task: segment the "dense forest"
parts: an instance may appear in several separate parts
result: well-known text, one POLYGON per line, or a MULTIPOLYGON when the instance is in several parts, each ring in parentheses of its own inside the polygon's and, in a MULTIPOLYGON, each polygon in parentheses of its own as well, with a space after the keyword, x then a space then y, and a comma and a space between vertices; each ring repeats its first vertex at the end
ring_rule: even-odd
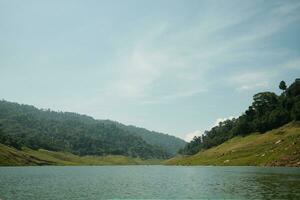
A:
POLYGON ((296 79, 288 88, 283 80, 279 83, 279 88, 283 91, 279 96, 272 92, 262 92, 254 95, 252 105, 239 117, 221 122, 210 130, 205 132, 202 136, 196 137, 182 149, 178 151, 180 154, 191 155, 198 153, 198 152, 218 145, 236 136, 244 136, 254 132, 264 133, 269 130, 279 127, 293 120, 297 121, 300 120, 300 79, 296 79))
POLYGON ((123 125, 124 124, 117 123, 117 126, 127 131, 136 136, 139 136, 143 138, 146 142, 150 144, 159 146, 164 148, 169 154, 173 155, 173 156, 177 154, 179 149, 183 148, 185 146, 186 142, 180 139, 170 135, 148 130, 143 128, 136 127, 131 125, 127 126, 123 125))
POLYGON ((26 105, 22 105, 2 100, 0 103, 0 143, 20 149, 23 147, 28 147, 32 149, 43 149, 55 151, 64 151, 73 153, 79 155, 121 155, 144 158, 167 158, 172 156, 181 148, 183 148, 186 143, 182 140, 169 135, 155 132, 132 126, 126 126, 122 124, 108 120, 96 120, 91 117, 74 113, 66 112, 57 112, 49 110, 38 109, 32 106, 26 105))

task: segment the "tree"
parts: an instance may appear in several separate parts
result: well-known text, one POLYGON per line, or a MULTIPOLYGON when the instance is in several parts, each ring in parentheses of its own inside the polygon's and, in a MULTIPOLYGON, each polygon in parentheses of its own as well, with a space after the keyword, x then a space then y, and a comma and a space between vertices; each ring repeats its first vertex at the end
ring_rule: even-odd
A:
POLYGON ((294 120, 300 120, 300 100, 296 102, 293 107, 292 112, 292 116, 294 120))
POLYGON ((266 112, 271 111, 278 105, 278 98, 276 94, 272 92, 260 92, 262 93, 255 94, 253 98, 254 102, 253 100, 252 106, 254 110, 256 110, 259 116, 262 116, 266 114, 266 112))
POLYGON ((287 87, 285 81, 282 80, 279 85, 279 88, 284 91, 288 88, 287 87))
MULTIPOLYGON (((2 124, 0 124, 0 137, 1 138, 3 133, 2 128, 2 124)), ((0 139, 0 143, 1 143, 1 139, 0 139)))
POLYGON ((292 83, 286 91, 287 95, 290 97, 295 97, 299 95, 300 95, 300 79, 296 79, 294 83, 292 83))

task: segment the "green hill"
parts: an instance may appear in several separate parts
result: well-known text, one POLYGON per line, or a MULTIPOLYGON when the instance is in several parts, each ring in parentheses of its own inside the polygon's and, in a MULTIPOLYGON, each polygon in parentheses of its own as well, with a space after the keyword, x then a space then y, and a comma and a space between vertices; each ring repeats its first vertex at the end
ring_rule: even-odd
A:
POLYGON ((157 159, 152 159, 144 160, 139 158, 135 158, 118 155, 100 156, 80 156, 76 155, 66 152, 57 152, 40 149, 38 150, 34 150, 27 148, 23 148, 22 150, 18 150, 12 147, 7 146, 0 143, 0 166, 23 166, 46 165, 128 165, 151 164, 158 164, 162 161, 157 159))
POLYGON ((167 160, 164 164, 171 165, 223 165, 228 166, 237 165, 268 166, 300 166, 300 122, 293 122, 278 128, 267 132, 263 134, 255 133, 242 137, 243 136, 238 136, 231 139, 218 146, 205 150, 203 150, 194 155, 188 156, 180 156, 167 160))
POLYGON ((158 132, 148 130, 144 128, 137 127, 132 125, 127 125, 129 126, 114 121, 108 120, 102 120, 103 123, 110 124, 114 124, 119 128, 126 131, 135 136, 140 137, 145 141, 150 144, 156 146, 158 146, 165 150, 169 155, 173 156, 177 154, 179 150, 185 146, 186 142, 183 140, 174 136, 158 132))
POLYGON ((255 132, 264 133, 273 129, 278 128, 290 122, 300 120, 300 79, 296 79, 288 88, 283 80, 281 81, 279 87, 283 91, 279 96, 273 92, 262 92, 258 93, 253 96, 253 101, 246 111, 242 113, 239 117, 225 120, 204 133, 202 136, 196 137, 178 152, 181 154, 186 155, 193 155, 199 152, 219 145, 237 136, 245 136, 255 132))
POLYGON ((186 144, 183 140, 168 135, 147 130, 131 126, 126 126, 122 124, 108 120, 96 120, 88 116, 75 113, 65 112, 55 112, 50 110, 38 109, 33 106, 23 105, 2 100, 0 104, 0 143, 20 149, 27 147, 34 150, 43 149, 54 151, 67 152, 81 156, 92 155, 96 156, 119 155, 130 157, 137 157, 145 159, 163 159, 171 157, 172 155, 186 144))
POLYGON ((137 127, 130 125, 131 126, 126 126, 122 125, 122 128, 128 131, 134 135, 137 136, 142 137, 148 144, 159 146, 166 150, 169 154, 173 156, 177 154, 178 151, 186 145, 185 141, 174 136, 153 131, 150 131, 146 129, 137 127))

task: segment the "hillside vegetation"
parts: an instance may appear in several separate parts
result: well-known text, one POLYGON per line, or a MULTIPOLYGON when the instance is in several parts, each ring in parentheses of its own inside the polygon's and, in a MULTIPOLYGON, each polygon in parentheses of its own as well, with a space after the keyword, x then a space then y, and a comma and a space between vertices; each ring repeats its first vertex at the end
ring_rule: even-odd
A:
POLYGON ((183 140, 167 134, 163 134, 158 132, 152 131, 150 131, 146 129, 133 126, 132 125, 126 126, 122 124, 119 124, 119 126, 134 135, 140 137, 148 143, 152 145, 156 145, 161 147, 166 150, 169 154, 173 156, 177 154, 179 150, 185 146, 186 142, 183 140))
POLYGON ((180 156, 167 160, 164 164, 171 165, 223 165, 230 166, 235 165, 268 166, 296 166, 300 167, 300 122, 293 122, 279 128, 269 131, 264 134, 254 133, 247 136, 237 136, 229 140, 218 146, 205 150, 203 150, 194 155, 188 156, 180 156))
POLYGON ((177 154, 179 149, 183 148, 184 147, 186 143, 185 141, 174 136, 157 132, 153 131, 150 131, 144 128, 137 127, 132 125, 127 125, 129 126, 114 121, 108 120, 101 120, 102 123, 114 125, 119 128, 126 131, 135 136, 140 137, 149 144, 163 148, 168 154, 173 156, 177 154))
POLYGON ((41 149, 37 150, 33 150, 28 148, 23 148, 22 150, 18 150, 12 147, 7 146, 0 143, 0 166, 24 166, 47 165, 128 165, 151 164, 158 164, 162 161, 158 159, 154 159, 144 160, 139 158, 135 158, 117 155, 101 156, 80 156, 76 155, 66 152, 55 152, 41 149))
POLYGON ((278 128, 292 121, 300 121, 300 79, 296 79, 288 88, 283 80, 280 82, 279 87, 283 92, 279 95, 272 92, 261 92, 253 96, 253 104, 239 117, 221 122, 210 130, 205 132, 203 136, 196 137, 182 149, 180 150, 180 154, 185 155, 193 155, 199 152, 219 145, 237 136, 245 136, 256 132, 259 133, 264 133, 273 129, 278 128))
POLYGON ((32 106, 26 105, 22 105, 2 100, 0 103, 0 143, 20 150, 25 147, 35 150, 42 149, 54 151, 68 152, 80 156, 93 155, 97 156, 120 155, 131 157, 147 159, 159 159, 168 158, 185 145, 184 141, 178 138, 164 134, 150 131, 132 126, 128 126, 115 122, 107 120, 96 120, 91 117, 74 113, 66 112, 56 112, 49 110, 38 109, 32 106))

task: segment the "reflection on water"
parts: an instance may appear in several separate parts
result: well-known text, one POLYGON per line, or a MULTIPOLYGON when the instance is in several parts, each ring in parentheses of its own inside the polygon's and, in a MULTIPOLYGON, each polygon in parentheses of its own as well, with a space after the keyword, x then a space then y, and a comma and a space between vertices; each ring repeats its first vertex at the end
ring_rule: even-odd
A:
POLYGON ((272 168, 250 167, 188 167, 166 166, 104 166, 100 167, 8 167, 0 168, 0 199, 5 200, 21 200, 38 199, 42 200, 55 199, 116 199, 120 198, 133 199, 223 199, 300 199, 300 170, 296 168, 272 168))
POLYGON ((274 199, 278 198, 283 199, 296 199, 294 198, 300 199, 300 177, 299 173, 297 174, 282 174, 280 173, 276 174, 272 174, 260 175, 255 177, 258 184, 258 188, 261 196, 265 199, 274 199))

